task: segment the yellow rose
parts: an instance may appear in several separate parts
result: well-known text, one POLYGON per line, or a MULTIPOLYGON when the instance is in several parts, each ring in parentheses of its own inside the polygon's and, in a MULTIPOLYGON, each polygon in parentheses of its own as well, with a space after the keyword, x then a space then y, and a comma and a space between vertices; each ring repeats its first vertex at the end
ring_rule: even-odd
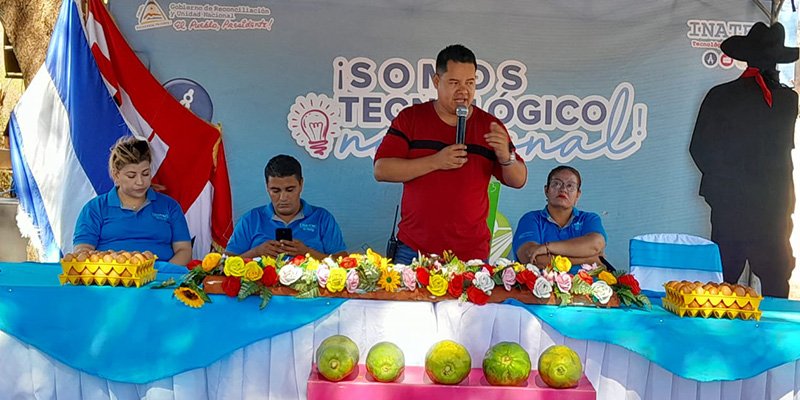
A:
POLYGON ((222 256, 218 253, 208 253, 204 258, 202 262, 202 267, 204 271, 209 272, 215 268, 219 263, 222 256))
POLYGON ((520 272, 526 268, 521 264, 522 263, 517 262, 513 264, 512 263, 513 270, 516 272, 520 272))
POLYGON ((570 260, 566 257, 558 256, 556 256, 553 261, 552 264, 553 268, 561 272, 567 272, 571 269, 572 265, 570 260))
POLYGON ((261 261, 264 267, 265 267, 269 266, 276 267, 276 259, 270 256, 262 256, 261 261))
POLYGON ((240 277, 244 276, 246 268, 244 261, 241 257, 235 256, 226 258, 223 271, 226 276, 231 276, 240 277))
POLYGON ((263 275, 263 269, 258 263, 254 261, 249 261, 245 266, 245 271, 244 276, 245 280, 253 282, 260 280, 263 275))
POLYGON ((438 297, 444 295, 447 291, 448 287, 448 283, 446 279, 441 275, 435 274, 430 276, 429 280, 429 284, 427 288, 430 293, 438 297))
POLYGON ((326 285, 327 290, 334 293, 343 290, 345 286, 346 282, 347 274, 347 270, 343 268, 334 268, 330 270, 328 279, 326 285))
POLYGON ((320 262, 314 258, 307 255, 305 269, 313 272, 317 270, 320 264, 320 262))
POLYGON ((603 281, 607 283, 609 285, 613 285, 617 283, 617 280, 615 276, 607 271, 603 271, 598 274, 598 278, 603 281))

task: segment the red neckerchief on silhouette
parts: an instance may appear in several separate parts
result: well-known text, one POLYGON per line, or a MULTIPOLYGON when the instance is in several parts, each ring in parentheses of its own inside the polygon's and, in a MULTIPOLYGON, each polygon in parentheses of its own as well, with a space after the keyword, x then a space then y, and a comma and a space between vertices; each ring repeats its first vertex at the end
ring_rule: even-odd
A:
POLYGON ((763 94, 764 99, 770 108, 772 107, 772 95, 771 91, 767 86, 761 74, 759 69, 754 67, 748 67, 741 76, 741 78, 748 78, 753 77, 761 89, 763 94))

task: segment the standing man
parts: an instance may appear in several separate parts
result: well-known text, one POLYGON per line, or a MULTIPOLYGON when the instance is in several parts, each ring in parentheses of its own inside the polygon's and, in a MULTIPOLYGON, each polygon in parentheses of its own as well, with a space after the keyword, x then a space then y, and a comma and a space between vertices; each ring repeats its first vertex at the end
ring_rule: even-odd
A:
POLYGON ((522 216, 517 226, 513 241, 513 249, 518 261, 542 266, 550 263, 550 255, 560 255, 568 257, 574 265, 586 263, 600 262, 600 257, 604 252, 607 237, 600 216, 595 213, 579 210, 575 207, 581 195, 581 175, 575 168, 563 165, 550 170, 544 190, 548 204, 544 209, 528 212, 522 216))
POLYGON ((282 253, 292 256, 309 254, 319 260, 331 255, 346 255, 346 248, 341 231, 334 217, 326 209, 308 204, 301 197, 303 182, 301 164, 294 158, 287 155, 278 155, 269 160, 264 170, 267 191, 271 200, 271 204, 255 208, 244 214, 236 225, 226 249, 226 253, 242 255, 242 257, 275 256, 282 253), (291 229, 292 239, 288 240, 275 238, 278 228, 291 229))
POLYGON ((770 26, 760 22, 754 24, 746 36, 732 36, 721 43, 720 49, 731 58, 747 62, 748 67, 739 78, 710 89, 700 107, 689 150, 702 176, 699 193, 711 208, 711 239, 719 245, 725 282, 737 283, 747 261, 752 272, 760 278, 763 295, 786 298, 789 293, 788 281, 795 263, 789 239, 792 229, 791 217, 795 203, 791 158, 798 112, 798 93, 780 83, 777 64, 795 62, 800 55, 798 47, 785 47, 785 31, 780 23, 770 26))
POLYGON ((516 188, 524 187, 527 177, 527 168, 518 156, 504 126, 498 119, 473 105, 475 91, 477 64, 474 52, 461 45, 450 45, 438 53, 433 81, 438 99, 406 108, 394 119, 375 156, 374 175, 379 182, 403 182, 402 211, 398 234, 399 242, 395 262, 409 264, 417 252, 441 254, 445 250, 452 250, 460 259, 488 259, 491 235, 486 223, 489 207, 487 192, 490 179, 493 175, 504 184, 516 188), (456 144, 457 106, 467 107, 465 144, 456 144))

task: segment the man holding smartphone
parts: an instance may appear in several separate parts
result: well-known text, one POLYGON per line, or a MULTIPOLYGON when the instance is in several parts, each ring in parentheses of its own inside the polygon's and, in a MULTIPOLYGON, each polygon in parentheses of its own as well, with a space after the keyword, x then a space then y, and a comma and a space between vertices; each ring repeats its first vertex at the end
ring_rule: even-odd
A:
POLYGON ((227 253, 246 257, 269 256, 274 257, 282 253, 292 256, 308 254, 317 259, 321 259, 330 255, 337 256, 347 254, 341 231, 333 215, 325 209, 308 204, 301 197, 303 186, 302 167, 296 159, 287 155, 278 155, 269 160, 264 170, 267 192, 271 200, 270 204, 255 208, 244 214, 237 223, 226 249, 227 253))

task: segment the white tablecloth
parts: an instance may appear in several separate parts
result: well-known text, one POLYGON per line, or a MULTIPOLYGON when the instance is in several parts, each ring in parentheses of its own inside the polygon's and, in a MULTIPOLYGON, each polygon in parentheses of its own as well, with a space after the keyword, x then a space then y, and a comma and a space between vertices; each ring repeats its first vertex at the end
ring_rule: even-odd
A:
MULTIPOLYGON (((394 342, 404 349, 407 365, 424 365, 424 355, 430 345, 441 339, 453 339, 465 345, 473 357, 473 367, 479 367, 484 353, 491 345, 501 341, 517 341, 528 350, 534 363, 539 354, 552 344, 566 344, 578 352, 585 364, 585 373, 597 391, 599 399, 751 400, 762 399, 800 400, 800 362, 788 363, 746 380, 702 383, 677 377, 635 353, 615 345, 566 338, 522 308, 496 304, 477 306, 448 301, 437 304, 351 300, 327 317, 291 332, 254 343, 229 355, 205 368, 188 371, 172 377, 142 385, 119 383, 98 378, 73 369, 0 331, 0 400, 11 399, 114 399, 180 400, 225 399, 304 399, 306 380, 310 372, 314 349, 328 336, 339 333, 350 337, 359 345, 363 362, 371 344, 386 340, 394 342)), ((226 326, 211 335, 218 340, 224 340, 226 326)), ((732 351, 748 351, 745 345, 732 351)), ((676 347, 692 344, 676 343, 676 347)))

